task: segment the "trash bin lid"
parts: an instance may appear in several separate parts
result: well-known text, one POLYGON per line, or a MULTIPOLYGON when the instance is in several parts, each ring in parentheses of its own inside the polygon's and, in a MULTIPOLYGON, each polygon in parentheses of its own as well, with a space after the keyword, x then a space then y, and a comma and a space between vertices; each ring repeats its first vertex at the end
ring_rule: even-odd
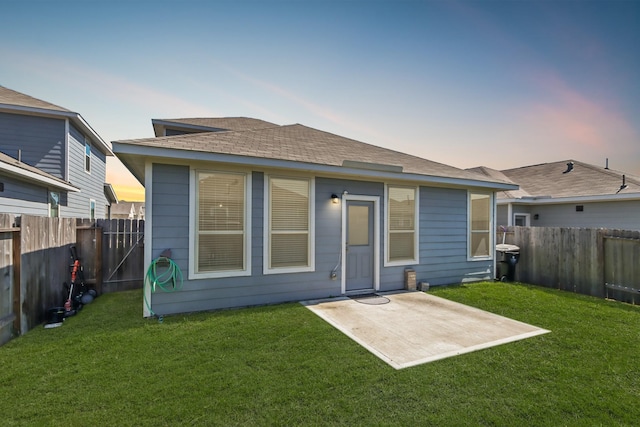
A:
POLYGON ((500 252, 519 252, 520 248, 518 246, 509 244, 497 244, 496 246, 496 250, 500 252))

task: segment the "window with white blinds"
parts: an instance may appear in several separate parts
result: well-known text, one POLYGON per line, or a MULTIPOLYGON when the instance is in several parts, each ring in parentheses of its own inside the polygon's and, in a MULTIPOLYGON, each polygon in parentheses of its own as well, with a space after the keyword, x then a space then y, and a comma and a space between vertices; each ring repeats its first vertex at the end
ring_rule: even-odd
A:
POLYGON ((417 202, 417 187, 387 186, 387 198, 386 202, 387 212, 387 218, 386 225, 387 231, 386 248, 386 265, 417 263, 418 259, 418 232, 417 225, 418 221, 417 202))
POLYGON ((469 244, 469 258, 490 258, 492 255, 491 249, 492 245, 492 195, 485 193, 469 193, 469 227, 469 236, 468 240, 469 244))
POLYGON ((195 266, 196 273, 221 273, 228 276, 236 272, 247 272, 247 175, 238 173, 196 171, 196 183, 195 254, 196 261, 195 266))
POLYGON ((314 269, 312 257, 313 247, 312 223, 313 219, 313 180, 305 178, 275 177, 267 176, 265 190, 266 209, 265 228, 265 273, 275 273, 309 271, 314 269))

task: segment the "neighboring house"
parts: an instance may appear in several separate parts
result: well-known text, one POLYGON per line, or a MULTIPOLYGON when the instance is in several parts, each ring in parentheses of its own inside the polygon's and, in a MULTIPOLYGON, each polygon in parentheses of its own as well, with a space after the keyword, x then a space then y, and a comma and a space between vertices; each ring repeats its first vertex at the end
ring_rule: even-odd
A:
MULTIPOLYGON (((403 289, 406 269, 414 270, 417 281, 438 285, 494 278, 494 191, 517 189, 515 185, 445 165, 296 124, 281 126, 256 121, 256 129, 231 131, 233 121, 247 123, 248 118, 210 120, 208 129, 199 129, 199 133, 113 142, 114 152, 146 189, 145 263, 147 269, 167 248, 184 275, 184 285, 178 293, 144 291, 152 310, 145 305, 145 315, 166 314, 403 289)), ((165 129, 189 125, 189 119, 161 120, 165 129)))
POLYGON ((108 216, 108 206, 117 200, 111 186, 105 183, 106 157, 114 155, 110 147, 89 125, 81 115, 58 106, 0 86, 0 212, 58 217, 101 218, 108 216))
POLYGON ((111 218, 114 219, 143 220, 144 220, 145 213, 144 202, 132 202, 122 201, 112 206, 111 211, 111 218))
POLYGON ((106 199, 107 203, 105 208, 106 212, 105 218, 111 219, 111 215, 112 207, 118 205, 119 201, 112 185, 108 183, 104 183, 104 192, 106 199))
POLYGON ((556 162, 529 166, 499 171, 484 167, 470 169, 471 171, 483 173, 487 178, 507 180, 520 186, 519 190, 501 191, 497 193, 497 225, 573 227, 604 228, 612 228, 634 230, 640 230, 640 178, 604 167, 600 167, 574 160, 564 160, 556 162))

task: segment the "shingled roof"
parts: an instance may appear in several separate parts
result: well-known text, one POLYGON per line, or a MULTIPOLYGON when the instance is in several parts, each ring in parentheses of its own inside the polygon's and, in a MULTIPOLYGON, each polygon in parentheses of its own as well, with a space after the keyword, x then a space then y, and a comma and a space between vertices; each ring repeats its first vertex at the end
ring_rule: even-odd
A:
MULTIPOLYGON (((501 171, 490 168, 483 166, 472 168, 466 169, 472 172, 481 174, 493 180, 508 182, 518 185, 518 183, 514 182, 506 175, 501 171)), ((521 187, 519 189, 511 190, 506 190, 497 192, 497 199, 513 199, 518 198, 527 197, 531 196, 526 190, 521 187)))
POLYGON ((520 186, 520 190, 502 192, 498 194, 498 199, 535 198, 559 198, 596 196, 640 194, 640 178, 626 173, 597 166, 575 160, 571 159, 498 171, 487 168, 473 168, 477 171, 489 170, 502 175, 520 186), (623 174, 626 187, 622 188, 623 180, 623 174))
POLYGON ((37 183, 41 185, 45 185, 69 191, 76 192, 81 190, 74 185, 57 177, 45 172, 40 169, 22 162, 0 151, 0 171, 14 176, 20 179, 37 183))
POLYGON ((277 124, 258 119, 243 117, 226 117, 222 118, 190 118, 168 119, 152 119, 152 123, 156 137, 164 136, 164 130, 168 128, 181 130, 188 133, 201 132, 215 132, 252 130, 278 126, 277 124))
MULTIPOLYGON (((252 159, 267 159, 330 166, 369 169, 390 172, 488 182, 499 182, 509 187, 509 183, 498 180, 488 180, 482 175, 400 152, 376 146, 315 129, 299 124, 295 124, 243 131, 198 133, 175 136, 132 140, 114 141, 114 149, 122 159, 123 147, 128 146, 142 147, 183 152, 220 154, 245 157, 247 165, 253 163, 252 159)), ((141 171, 138 171, 137 177, 141 179, 141 171)))
POLYGON ((3 86, 0 86, 0 104, 23 107, 34 108, 46 110, 51 110, 61 112, 71 112, 71 111, 56 105, 30 96, 7 88, 3 86))

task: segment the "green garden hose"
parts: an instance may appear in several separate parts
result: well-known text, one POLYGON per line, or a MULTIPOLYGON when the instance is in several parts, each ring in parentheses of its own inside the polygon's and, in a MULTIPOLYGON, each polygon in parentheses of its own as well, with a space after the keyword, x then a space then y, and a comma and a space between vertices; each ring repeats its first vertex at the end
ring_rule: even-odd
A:
MULTIPOLYGON (((180 290, 183 284, 183 278, 181 270, 175 262, 169 258, 161 256, 153 260, 147 271, 145 278, 145 288, 148 282, 151 292, 155 292, 157 288, 165 292, 174 292, 180 290)), ((144 300, 151 316, 156 316, 147 300, 145 289, 143 289, 144 300)), ((162 316, 158 316, 159 321, 162 321, 162 316)))

